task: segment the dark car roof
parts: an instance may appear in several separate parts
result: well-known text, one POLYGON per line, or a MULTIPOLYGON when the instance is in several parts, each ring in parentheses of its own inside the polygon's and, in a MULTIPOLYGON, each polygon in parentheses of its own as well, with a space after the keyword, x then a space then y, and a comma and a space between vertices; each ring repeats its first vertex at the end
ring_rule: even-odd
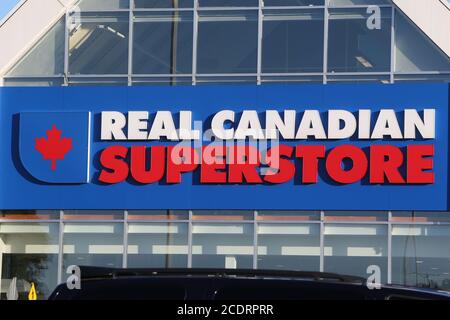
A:
POLYGON ((377 300, 394 299, 450 299, 450 293, 424 289, 395 286, 383 286, 379 289, 369 289, 364 278, 330 273, 294 271, 208 269, 121 269, 81 267, 81 290, 69 290, 66 284, 62 284, 57 287, 49 299, 54 300, 83 300, 100 299, 115 300, 119 299, 146 300, 270 300, 347 299, 358 300, 373 299, 377 300))

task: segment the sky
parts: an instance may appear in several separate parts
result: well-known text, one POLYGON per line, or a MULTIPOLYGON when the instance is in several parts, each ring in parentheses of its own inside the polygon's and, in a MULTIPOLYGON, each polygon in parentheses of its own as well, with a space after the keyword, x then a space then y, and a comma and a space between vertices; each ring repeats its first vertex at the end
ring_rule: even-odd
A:
POLYGON ((18 0, 0 0, 0 20, 4 18, 3 17, 20 1, 18 0))

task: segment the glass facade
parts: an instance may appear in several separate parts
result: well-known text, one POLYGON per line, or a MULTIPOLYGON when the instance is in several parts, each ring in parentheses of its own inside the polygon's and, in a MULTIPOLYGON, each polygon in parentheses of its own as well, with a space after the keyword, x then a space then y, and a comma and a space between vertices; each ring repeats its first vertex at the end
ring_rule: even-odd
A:
POLYGON ((304 82, 311 83, 346 82, 371 82, 392 83, 398 81, 450 81, 450 59, 407 17, 393 6, 390 0, 186 0, 171 1, 151 0, 116 0, 112 1, 82 0, 57 23, 4 75, 4 86, 29 85, 45 86, 114 85, 190 85, 203 84, 304 82), (380 10, 373 10, 372 5, 377 5, 380 10))
POLYGON ((5 299, 11 280, 16 277, 20 298, 26 298, 32 282, 36 285, 39 299, 47 298, 57 284, 65 280, 67 267, 71 265, 87 265, 112 267, 183 268, 225 268, 324 271, 367 277, 367 267, 376 265, 381 270, 381 282, 450 290, 450 252, 447 244, 450 239, 450 213, 400 212, 324 212, 278 211, 162 211, 3 211, 0 216, 0 272, 1 298, 5 299))
MULTIPOLYGON (((56 23, 3 76, 4 86, 76 86, 233 84, 363 82, 393 83, 399 81, 450 81, 450 59, 388 0, 109 0, 82 0, 56 23), (369 27, 372 15, 369 5, 380 5, 379 26, 369 27)), ((32 282, 36 285, 39 299, 48 297, 55 286, 66 278, 65 269, 71 264, 116 267, 191 268, 195 267, 324 271, 367 277, 367 266, 376 265, 381 269, 382 282, 450 290, 450 213, 397 212, 203 211, 73 211, 0 211, 0 299, 5 299, 11 282, 15 277, 21 298, 25 298, 32 282)))

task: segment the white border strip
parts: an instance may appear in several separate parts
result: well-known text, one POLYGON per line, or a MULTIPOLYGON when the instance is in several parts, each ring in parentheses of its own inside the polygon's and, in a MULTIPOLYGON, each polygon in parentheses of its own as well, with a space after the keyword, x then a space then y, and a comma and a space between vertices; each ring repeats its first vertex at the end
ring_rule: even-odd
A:
POLYGON ((91 113, 89 110, 88 115, 88 138, 87 157, 87 173, 86 182, 89 183, 90 181, 90 166, 91 148, 91 113))

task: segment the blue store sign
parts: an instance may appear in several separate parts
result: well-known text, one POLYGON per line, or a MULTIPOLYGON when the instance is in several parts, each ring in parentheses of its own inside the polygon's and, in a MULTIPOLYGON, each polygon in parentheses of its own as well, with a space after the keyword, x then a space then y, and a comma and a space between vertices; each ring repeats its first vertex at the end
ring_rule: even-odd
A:
POLYGON ((441 211, 448 210, 448 128, 449 84, 407 84, 371 85, 314 85, 159 87, 113 87, 0 88, 0 140, 3 150, 0 156, 0 209, 242 209, 301 210, 410 210, 441 211))

